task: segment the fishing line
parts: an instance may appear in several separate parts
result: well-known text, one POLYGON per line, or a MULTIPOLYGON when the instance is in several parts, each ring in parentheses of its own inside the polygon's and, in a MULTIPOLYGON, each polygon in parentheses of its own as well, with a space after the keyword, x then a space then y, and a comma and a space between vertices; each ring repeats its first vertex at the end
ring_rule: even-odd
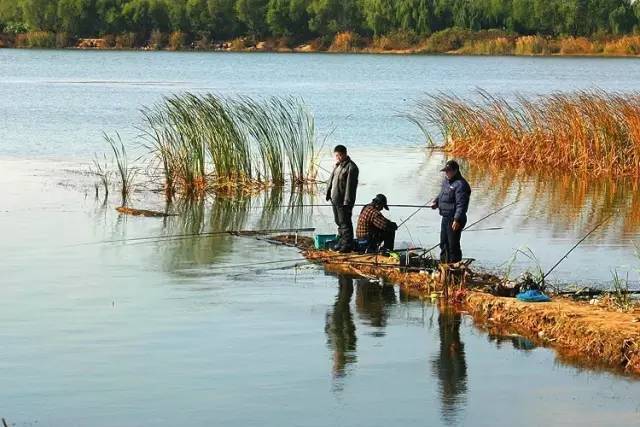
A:
POLYGON ((611 214, 601 222, 597 225, 583 237, 567 252, 555 263, 547 273, 545 273, 537 285, 543 284, 545 280, 567 257, 583 242, 599 228, 611 219, 617 212, 611 214))
MULTIPOLYGON (((476 225, 507 208, 519 202, 519 200, 517 200, 513 202, 504 206, 497 210, 485 216, 464 228, 463 231, 466 231, 476 225)), ((437 248, 440 244, 438 243, 425 252, 427 252, 427 253, 432 251, 437 248)))
POLYGON ((73 247, 93 245, 115 243, 143 241, 151 241, 151 243, 155 242, 177 240, 195 237, 204 237, 228 234, 231 235, 255 235, 275 233, 298 232, 311 232, 315 231, 315 228, 294 228, 290 229, 273 229, 251 230, 231 230, 221 231, 223 230, 201 233, 192 233, 161 236, 151 236, 123 239, 109 240, 69 245, 65 247, 73 247))

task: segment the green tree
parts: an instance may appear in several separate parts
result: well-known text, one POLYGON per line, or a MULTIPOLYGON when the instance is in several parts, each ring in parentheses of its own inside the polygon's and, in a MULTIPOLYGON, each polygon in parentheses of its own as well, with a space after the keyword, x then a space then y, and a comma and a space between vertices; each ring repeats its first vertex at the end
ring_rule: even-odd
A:
POLYGON ((427 35, 432 32, 433 12, 433 3, 428 0, 398 0, 396 3, 396 21, 399 28, 405 31, 413 31, 417 34, 422 35, 427 35))
POLYGON ((267 5, 269 0, 237 0, 235 6, 238 18, 246 27, 249 33, 254 36, 262 36, 266 34, 268 27, 266 19, 267 5))
POLYGON ((24 21, 33 30, 56 31, 58 19, 57 13, 58 3, 56 0, 21 0, 20 4, 24 21))
POLYGON ((353 0, 311 0, 308 7, 309 19, 309 26, 310 30, 322 35, 332 36, 341 31, 357 31, 361 29, 363 20, 359 1, 353 0))
POLYGON ((309 17, 307 12, 308 0, 268 0, 266 19, 270 32, 277 36, 283 36, 301 38, 308 36, 309 32, 308 23, 309 17))
POLYGON ((373 31, 373 35, 380 35, 385 34, 395 29, 396 14, 394 6, 394 0, 362 0, 362 8, 367 28, 373 31))
POLYGON ((57 30, 69 33, 73 35, 90 35, 94 31, 93 27, 95 16, 94 2, 90 0, 59 0, 57 10, 58 22, 58 26, 57 30))

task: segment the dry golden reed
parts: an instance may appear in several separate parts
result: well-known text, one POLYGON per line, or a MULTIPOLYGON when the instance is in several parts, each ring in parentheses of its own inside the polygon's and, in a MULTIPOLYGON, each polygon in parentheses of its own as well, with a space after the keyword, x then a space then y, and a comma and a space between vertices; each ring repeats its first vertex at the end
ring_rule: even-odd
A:
POLYGON ((481 159, 493 162, 546 166, 598 176, 606 174, 640 176, 640 92, 610 93, 599 90, 587 90, 570 93, 555 93, 534 98, 516 96, 512 98, 496 97, 484 91, 478 91, 479 100, 471 101, 445 94, 430 95, 424 100, 417 103, 415 110, 405 116, 420 127, 430 144, 435 144, 440 138, 447 151, 458 156, 481 159))

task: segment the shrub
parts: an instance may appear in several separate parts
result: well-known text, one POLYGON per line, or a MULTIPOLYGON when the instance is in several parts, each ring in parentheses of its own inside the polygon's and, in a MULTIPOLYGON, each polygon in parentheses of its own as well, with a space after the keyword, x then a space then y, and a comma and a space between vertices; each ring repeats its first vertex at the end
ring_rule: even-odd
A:
POLYGON ((165 47, 167 38, 165 34, 163 34, 159 29, 158 31, 157 29, 152 31, 150 36, 149 43, 149 48, 159 50, 165 47))
POLYGON ((535 35, 537 36, 528 36, 518 37, 515 42, 515 55, 548 55, 552 53, 552 49, 551 44, 549 40, 541 36, 535 35))
POLYGON ((594 53, 594 48, 593 43, 584 37, 569 37, 563 38, 560 42, 560 53, 564 55, 586 55, 594 53))
POLYGON ((603 50, 605 54, 612 55, 619 55, 623 56, 630 55, 640 55, 640 36, 626 36, 619 39, 610 41, 606 43, 603 50))
POLYGON ((373 48, 381 50, 407 50, 414 46, 418 41, 417 35, 412 31, 402 31, 398 30, 382 36, 375 36, 373 42, 373 48))
POLYGON ((115 41, 115 47, 118 49, 131 49, 135 47, 135 33, 130 32, 128 33, 124 33, 116 36, 115 41))
POLYGON ((71 46, 71 39, 68 33, 64 32, 60 32, 62 33, 57 33, 55 37, 55 42, 56 48, 66 48, 71 46))
POLYGON ((56 38, 54 34, 50 32, 42 31, 34 31, 36 32, 21 33, 16 35, 16 47, 27 48, 56 48, 56 38))
POLYGON ((210 49, 211 45, 209 38, 206 34, 202 33, 195 43, 195 49, 202 50, 206 50, 210 49))
POLYGON ((512 55, 514 52, 514 44, 511 39, 504 37, 499 37, 494 39, 478 40, 472 40, 465 43, 463 47, 459 49, 459 53, 479 55, 512 55))
POLYGON ((230 50, 235 51, 242 51, 249 47, 250 44, 248 42, 246 38, 235 38, 237 39, 233 39, 230 43, 230 50))
POLYGON ((176 31, 170 34, 169 41, 169 49, 174 51, 181 50, 186 46, 187 37, 185 33, 178 31, 176 31))
POLYGON ((430 53, 444 53, 457 50, 463 47, 464 43, 471 38, 472 33, 469 30, 456 28, 450 28, 445 30, 434 33, 427 41, 424 50, 430 53))
POLYGON ((329 46, 329 51, 336 52, 350 52, 354 51, 358 48, 362 47, 363 42, 361 37, 356 33, 348 31, 336 34, 330 47, 329 46))
POLYGON ((110 48, 114 48, 116 45, 116 36, 112 34, 106 34, 102 37, 104 38, 106 47, 110 48))

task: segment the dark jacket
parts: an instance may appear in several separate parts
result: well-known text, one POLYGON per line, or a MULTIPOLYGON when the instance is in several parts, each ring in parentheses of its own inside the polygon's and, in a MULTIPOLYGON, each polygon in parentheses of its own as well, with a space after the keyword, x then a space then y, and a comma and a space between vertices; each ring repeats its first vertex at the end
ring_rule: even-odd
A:
POLYGON ((450 180, 446 178, 442 184, 441 192, 435 200, 441 216, 449 218, 453 217, 456 220, 466 220, 466 215, 468 208, 470 199, 471 189, 468 183, 459 172, 450 180))
POLYGON ((334 206, 352 206, 355 204, 358 181, 359 170, 355 163, 348 157, 336 165, 329 179, 326 198, 331 201, 334 206))

